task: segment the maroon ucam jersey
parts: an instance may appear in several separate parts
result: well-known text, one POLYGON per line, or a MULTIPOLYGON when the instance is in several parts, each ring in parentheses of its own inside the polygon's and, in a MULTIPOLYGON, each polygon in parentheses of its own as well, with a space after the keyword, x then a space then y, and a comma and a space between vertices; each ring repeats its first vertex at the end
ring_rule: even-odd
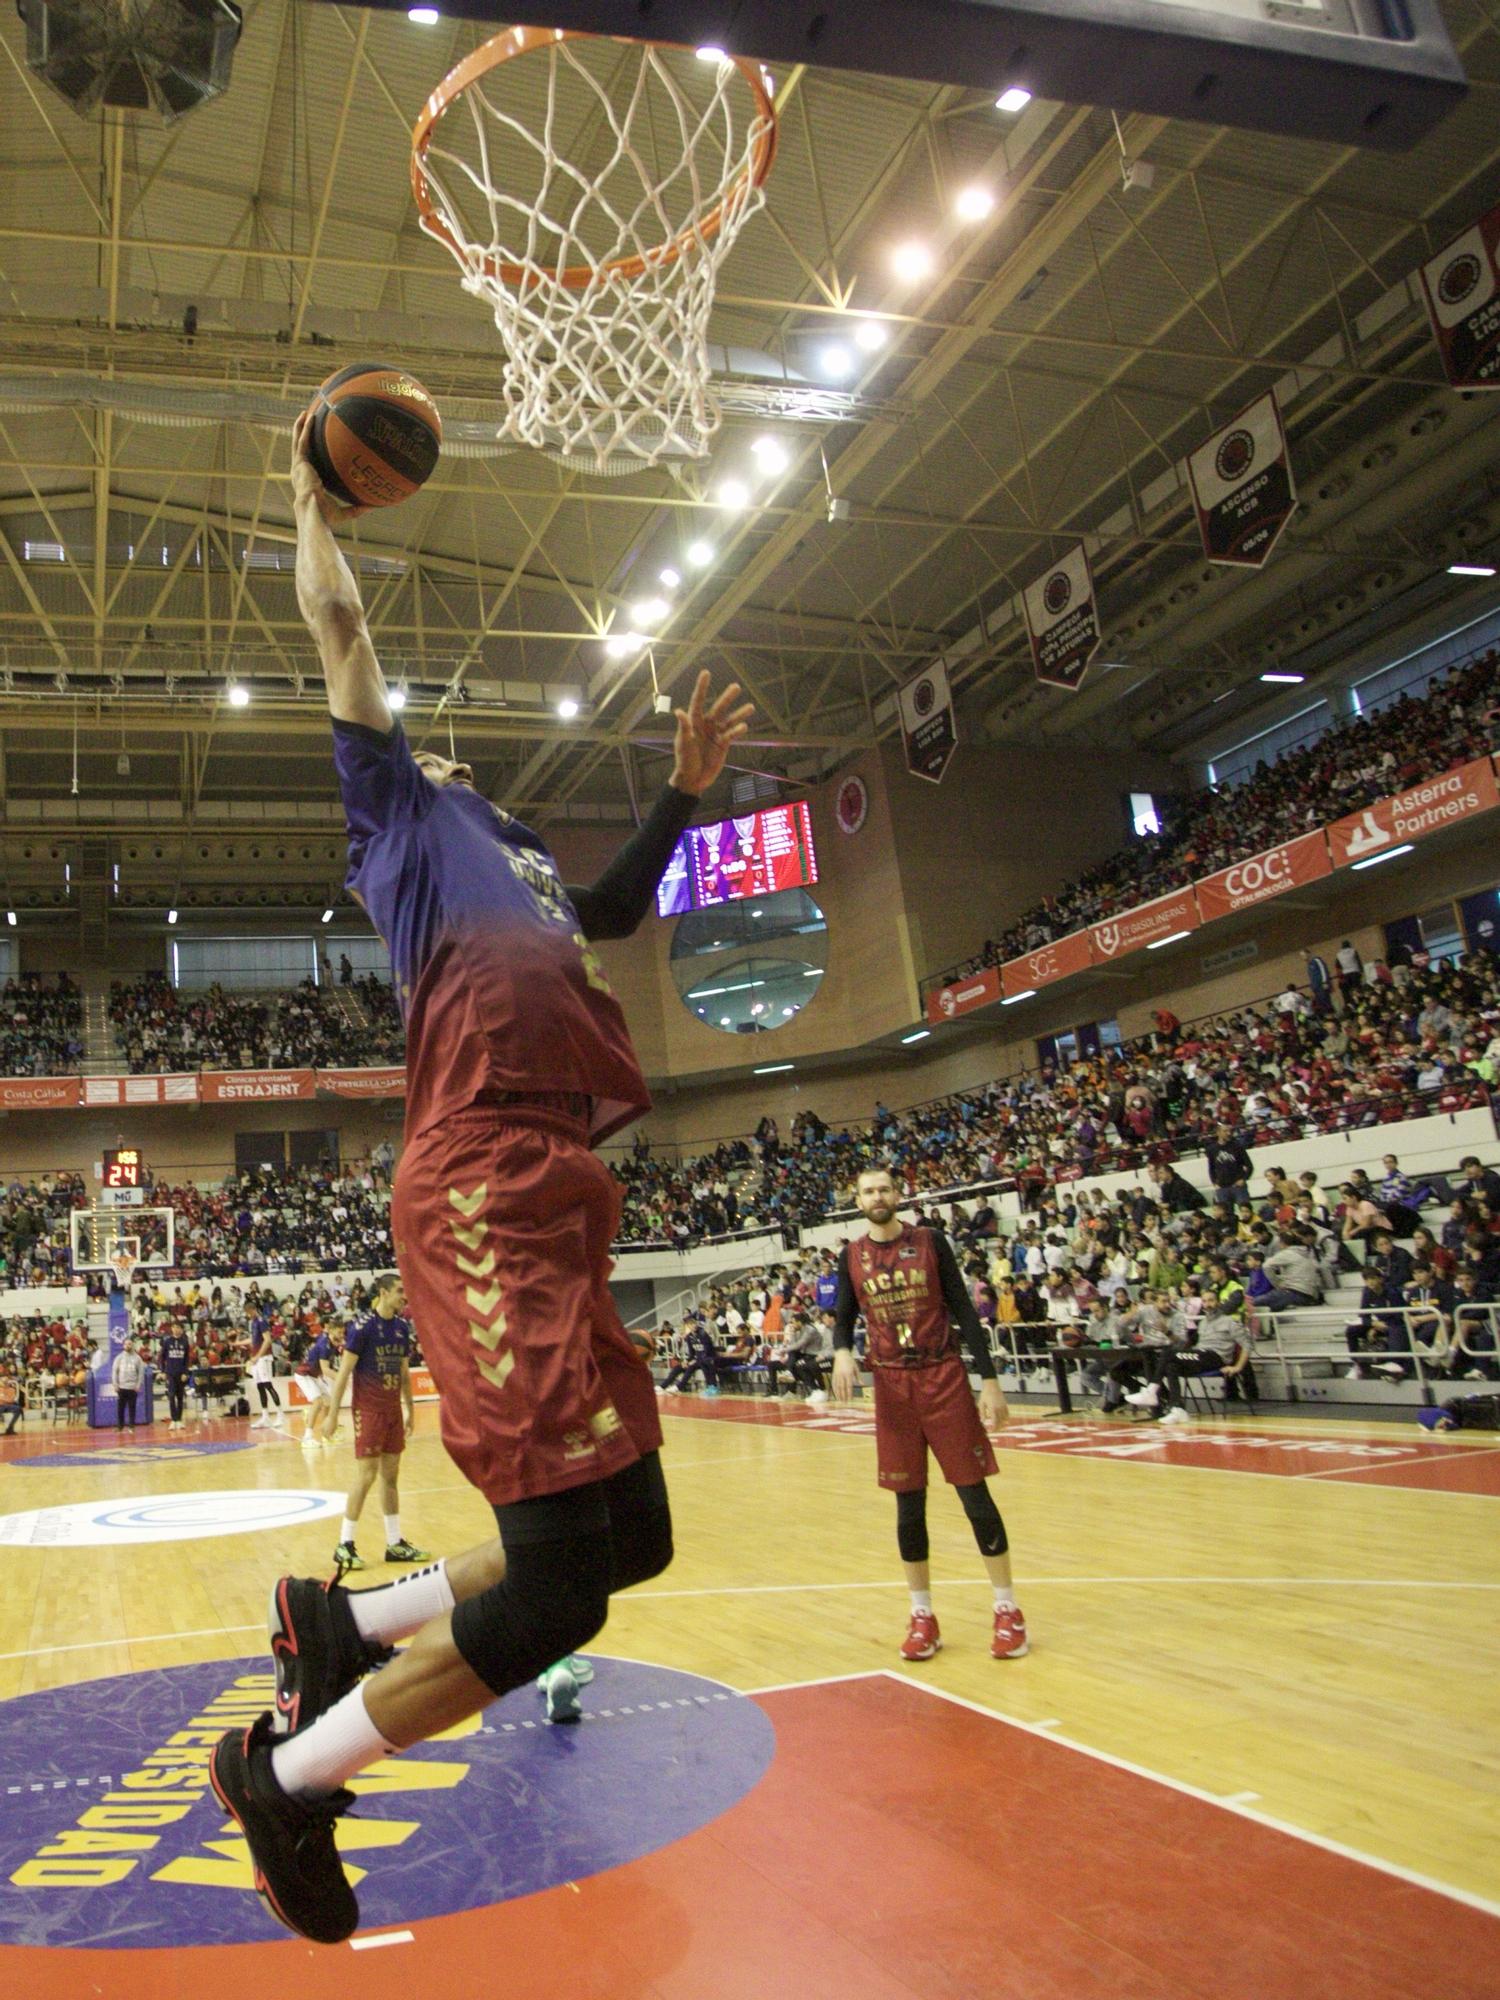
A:
MULTIPOLYGON (((336 720, 335 755, 349 834, 349 885, 387 944, 407 1026, 407 1141, 479 1098, 512 1093, 573 1096, 588 1100, 591 1139, 596 1143, 649 1108, 650 1100, 618 1003, 587 940, 594 935, 626 935, 637 895, 618 923, 609 896, 566 889, 541 838, 466 785, 434 786, 419 769, 398 724, 387 732, 336 720), (592 896, 606 906, 596 928, 574 903, 592 896)), ((695 803, 672 789, 634 843, 665 859, 695 803)), ((645 888, 647 900, 662 869, 658 865, 645 888)))
POLYGON ((867 1331, 867 1361, 873 1367, 915 1367, 961 1358, 955 1331, 956 1324, 973 1367, 983 1378, 994 1374, 993 1361, 970 1294, 946 1237, 928 1228, 903 1223, 899 1237, 881 1242, 867 1236, 845 1246, 838 1264, 839 1294, 835 1309, 835 1347, 852 1346, 855 1311, 863 1315, 867 1331))

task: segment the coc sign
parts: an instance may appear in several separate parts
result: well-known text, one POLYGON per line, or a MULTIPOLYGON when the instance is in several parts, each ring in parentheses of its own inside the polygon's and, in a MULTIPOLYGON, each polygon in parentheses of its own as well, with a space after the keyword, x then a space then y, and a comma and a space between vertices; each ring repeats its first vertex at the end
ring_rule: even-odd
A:
POLYGON ((1254 906, 1332 873, 1326 838, 1321 829, 1267 851, 1202 880, 1196 886, 1199 909, 1205 923, 1254 906))

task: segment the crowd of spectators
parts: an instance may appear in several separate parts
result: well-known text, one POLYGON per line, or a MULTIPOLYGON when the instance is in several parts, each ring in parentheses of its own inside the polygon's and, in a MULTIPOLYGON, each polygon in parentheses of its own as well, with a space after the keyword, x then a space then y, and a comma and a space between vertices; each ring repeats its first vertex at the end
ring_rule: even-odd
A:
POLYGON ((0 1074, 16 1077, 64 1074, 78 1071, 84 1053, 82 1000, 78 988, 65 971, 51 978, 34 972, 7 980, 0 989, 0 1074))
POLYGON ((886 1164, 906 1194, 984 1184, 1017 1186, 1023 1206, 1036 1206, 1048 1186, 1107 1171, 1136 1169, 1210 1148, 1223 1128, 1240 1144, 1259 1146, 1482 1104, 1500 1072, 1500 960, 1486 953, 1417 969, 1358 959, 1352 970, 1319 986, 1288 986, 1274 1000, 1186 1027, 1164 1011, 1151 1035, 1067 1065, 1027 1072, 895 1114, 879 1103, 869 1122, 835 1131, 812 1112, 798 1114, 784 1142, 773 1119, 763 1119, 753 1144, 744 1140, 688 1161, 655 1158, 643 1144, 625 1165, 622 1240, 686 1246, 706 1235, 811 1223, 852 1206, 854 1181, 864 1166, 886 1164))
POLYGON ((236 996, 215 985, 201 992, 180 991, 161 974, 147 974, 131 982, 112 982, 108 1010, 127 1067, 134 1074, 215 1069, 355 1067, 400 1063, 404 1057, 404 1035, 392 988, 374 977, 340 982, 337 988, 308 982, 275 996, 236 996))
POLYGON ((1017 957, 1092 924, 1104 921, 1462 763, 1500 748, 1500 652, 1491 651, 1428 686, 1420 696, 1404 696, 1378 712, 1344 722, 1268 766, 1262 763, 1244 783, 1204 789, 1167 805, 1159 832, 1136 839, 1012 922, 968 961, 942 975, 943 982, 1017 957))

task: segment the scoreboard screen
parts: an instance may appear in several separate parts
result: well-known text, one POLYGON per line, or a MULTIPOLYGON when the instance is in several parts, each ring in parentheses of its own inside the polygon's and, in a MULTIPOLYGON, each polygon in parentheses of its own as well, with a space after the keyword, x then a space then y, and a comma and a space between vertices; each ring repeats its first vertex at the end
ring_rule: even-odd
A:
POLYGON ((102 1186, 112 1190, 138 1190, 145 1186, 145 1170, 141 1155, 137 1148, 106 1149, 102 1155, 102 1186))
POLYGON ((667 916, 817 883, 818 875, 808 804, 804 802, 771 808, 688 830, 674 848, 657 891, 659 915, 667 916))

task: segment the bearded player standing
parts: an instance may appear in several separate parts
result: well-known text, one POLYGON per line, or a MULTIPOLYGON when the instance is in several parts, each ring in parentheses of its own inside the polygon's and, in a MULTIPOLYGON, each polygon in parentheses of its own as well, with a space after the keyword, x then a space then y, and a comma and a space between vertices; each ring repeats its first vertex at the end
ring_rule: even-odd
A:
POLYGON ((910 1590, 912 1615, 900 1655, 911 1662, 932 1658, 943 1644, 932 1606, 926 1510, 929 1447, 965 1509, 994 1591, 993 1657, 1018 1658, 1029 1650, 1024 1617, 1016 1605, 1006 1531, 985 1481, 998 1470, 985 1426, 1000 1428, 1009 1416, 982 1326, 951 1247, 942 1233, 900 1221, 894 1180, 884 1168, 861 1172, 856 1186, 856 1201, 869 1226, 866 1236, 846 1246, 838 1259, 833 1392, 841 1403, 852 1399, 859 1373, 853 1350, 855 1318, 864 1315, 873 1380, 879 1484, 896 1494, 898 1545, 910 1590), (955 1323, 974 1372, 981 1377, 978 1414, 954 1333, 955 1323))
POLYGON ((479 794, 470 765, 410 749, 391 711, 354 579, 330 532, 350 512, 335 505, 306 458, 304 417, 293 445, 298 598, 322 658, 350 844, 349 883, 388 945, 407 1028, 407 1125, 391 1210, 397 1260, 439 1392, 442 1439, 458 1467, 494 1507, 497 1539, 376 1591, 283 1577, 273 1589, 270 1620, 278 1709, 215 1747, 210 1776, 219 1800, 245 1831, 262 1900, 285 1926, 319 1942, 339 1942, 357 1928, 358 1906, 333 1844, 336 1818, 354 1802, 344 1783, 367 1765, 453 1726, 585 1645, 605 1623, 611 1593, 661 1573, 673 1546, 653 1383, 609 1296, 610 1248, 621 1210, 617 1185, 591 1148, 649 1109, 649 1097, 617 1003, 590 940, 629 935, 645 915, 674 846, 752 712, 733 685, 708 707, 706 673, 677 717, 672 782, 634 837, 592 889, 566 889, 541 839, 479 794), (371 1680, 362 1679, 405 1636, 413 1643, 371 1680))

